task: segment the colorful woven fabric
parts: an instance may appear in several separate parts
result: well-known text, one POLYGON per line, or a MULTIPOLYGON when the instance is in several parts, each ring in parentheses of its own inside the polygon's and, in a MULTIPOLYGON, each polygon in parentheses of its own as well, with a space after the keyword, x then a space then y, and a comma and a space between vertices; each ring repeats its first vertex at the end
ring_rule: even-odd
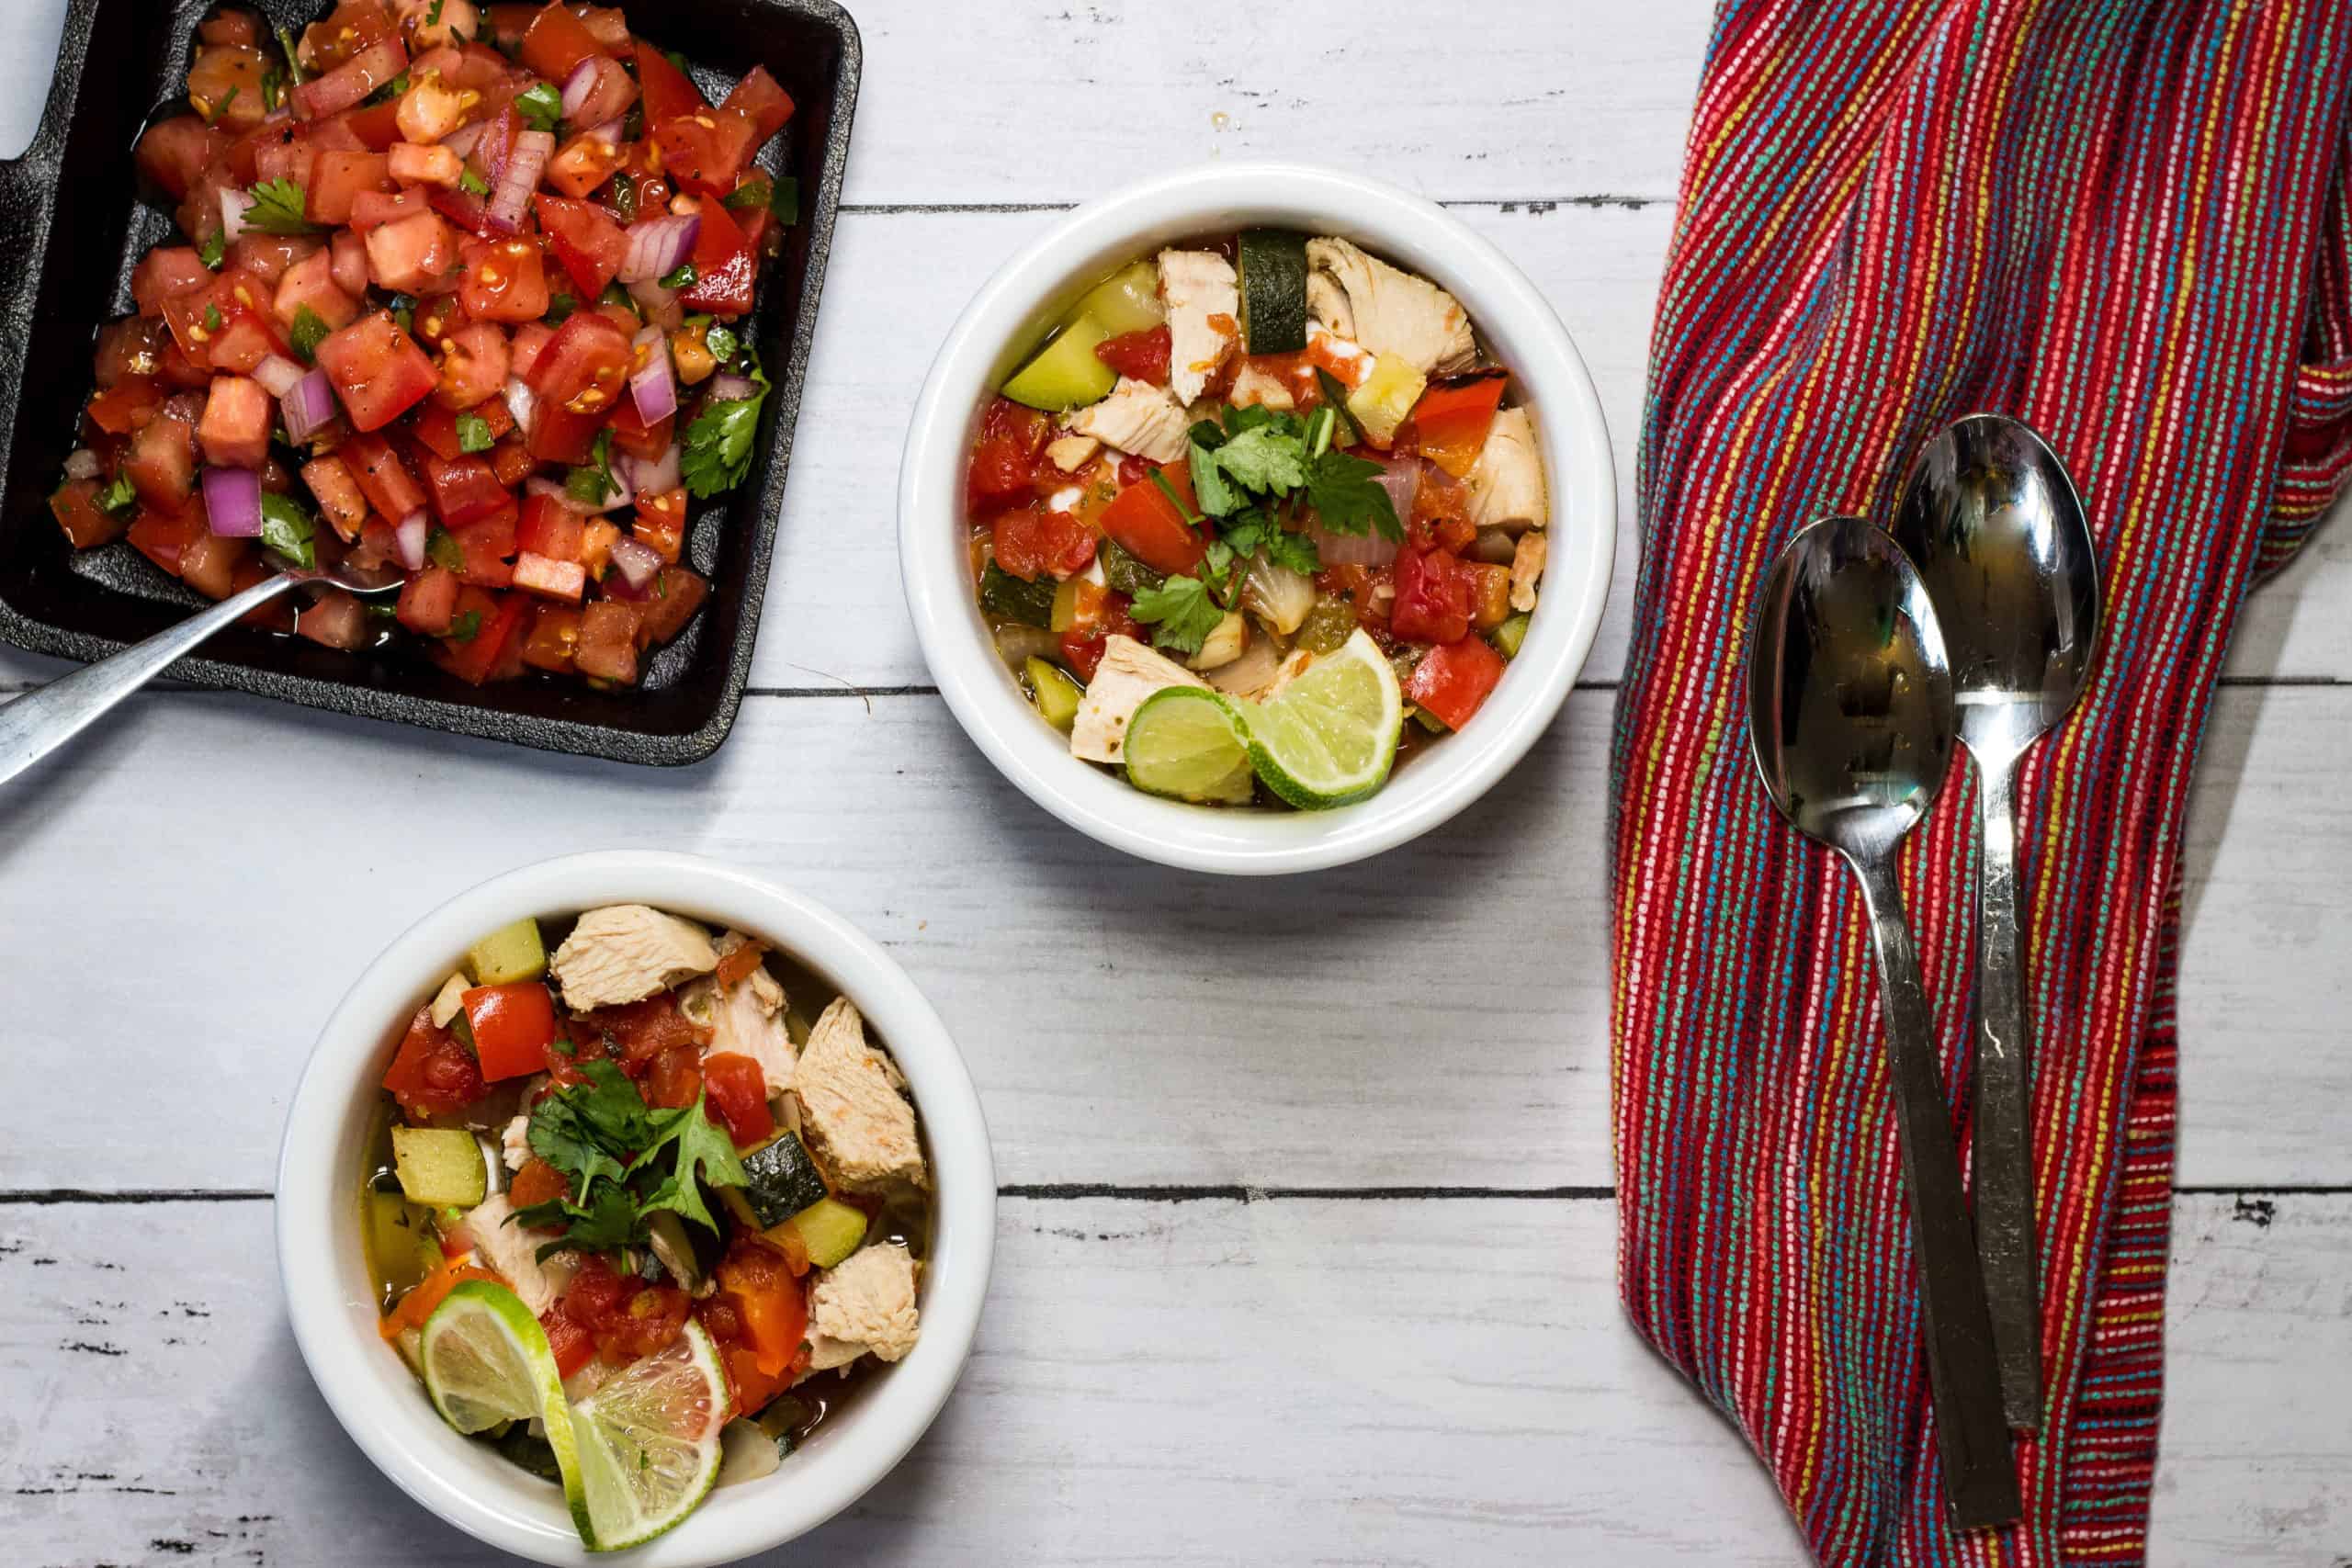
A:
MULTIPOLYGON (((1723 0, 1698 100, 1676 236, 1657 321, 1638 488, 1644 561, 1614 747, 1615 1092, 1623 1297, 1640 1331, 1737 1424, 1770 1468, 1817 1558, 1835 1564, 2140 1562, 2155 1450, 2172 1134, 2173 987, 2185 802, 2201 730, 2238 607, 2256 577, 2290 556, 2352 461, 2352 231, 2346 221, 2352 6, 2314 0, 1723 0), (1946 419, 1980 409, 2017 413, 2052 440, 2089 502, 2110 617, 2094 685, 2064 728, 2031 752, 2018 785, 2049 1416, 2043 1438, 2018 1449, 2029 1517, 2016 1529, 1962 1537, 1944 1522, 1871 953, 1852 879, 1776 818, 1751 769, 1745 719, 1745 621, 1770 560, 1796 528, 1830 512, 1887 519, 1910 456, 1946 419)), ((1963 766, 1907 847, 1905 876, 1956 1117, 1965 1138, 1973 942, 1973 797, 1963 766)))

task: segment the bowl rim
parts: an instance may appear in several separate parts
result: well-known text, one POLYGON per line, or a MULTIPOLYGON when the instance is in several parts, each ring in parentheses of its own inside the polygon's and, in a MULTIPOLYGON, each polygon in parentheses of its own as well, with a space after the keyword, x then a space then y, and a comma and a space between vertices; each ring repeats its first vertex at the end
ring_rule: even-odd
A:
POLYGON ((518 867, 460 894, 424 915, 368 964, 321 1031, 289 1104, 276 1179, 276 1251, 290 1323, 302 1358, 326 1402, 355 1443, 401 1489, 438 1517, 486 1543, 545 1564, 583 1564, 598 1561, 581 1547, 559 1493, 537 1484, 444 1425, 408 1370, 375 1334, 376 1306, 346 1288, 357 1256, 356 1190, 348 1181, 315 1179, 346 1152, 355 1117, 373 1108, 374 1066, 400 1021, 430 994, 480 933, 516 918, 630 900, 735 926, 764 939, 841 988, 866 1016, 907 1077, 922 1121, 933 1168, 933 1238, 922 1286, 923 1334, 908 1358, 882 1370, 857 1403, 765 1481, 716 1494, 673 1530, 630 1554, 648 1568, 700 1568, 770 1549, 801 1535, 847 1507, 898 1464, 942 1409, 970 1352, 992 1267, 998 1187, 978 1092, 944 1022, 894 958, 848 921, 811 898, 713 860, 662 851, 610 851, 560 857, 518 867))
POLYGON ((1361 175, 1304 164, 1248 162, 1182 168, 1148 178, 1077 208, 1013 254, 976 294, 943 342, 914 409, 902 459, 899 496, 899 565, 910 618, 934 682, 971 741, 1024 794, 1063 821, 1102 842, 1159 863, 1225 874, 1285 874, 1340 865, 1384 852, 1436 828, 1480 797, 1521 760, 1555 718, 1591 650, 1608 599, 1616 546, 1615 468, 1597 391, 1572 339, 1542 293, 1498 247, 1431 201, 1361 175), (1536 416, 1552 507, 1544 593, 1519 657, 1472 727, 1395 775, 1382 792, 1356 805, 1326 813, 1224 812, 1152 797, 1070 756, 1005 674, 971 598, 960 538, 963 453, 1010 344, 1118 258, 1201 230, 1275 221, 1343 233, 1453 290, 1516 378, 1536 416))

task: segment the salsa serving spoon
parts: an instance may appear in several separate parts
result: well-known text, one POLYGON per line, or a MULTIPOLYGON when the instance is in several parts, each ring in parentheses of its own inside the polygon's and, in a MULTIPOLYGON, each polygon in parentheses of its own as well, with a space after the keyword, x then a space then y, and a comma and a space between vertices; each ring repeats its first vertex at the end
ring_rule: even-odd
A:
POLYGON ((1775 807, 1800 831, 1838 852, 1860 883, 1875 943, 1887 1033, 1888 1066, 1917 1269, 1934 1416, 1951 1518, 1960 1529, 1991 1528, 2016 1519, 2020 1510, 1979 1257, 1936 1051, 1934 1023, 1900 893, 1894 860, 1902 839, 1924 818, 1947 771, 1954 737, 1951 680, 1937 620, 1924 586, 1891 537, 1860 519, 1829 517, 1799 531, 1772 567, 1749 628, 1750 729, 1754 761, 1775 807))
POLYGON ((282 571, 142 641, 0 706, 0 784, 7 782, 69 740, 209 638, 252 611, 296 587, 313 582, 330 583, 366 596, 399 587, 402 575, 395 569, 366 573, 344 564, 310 571, 282 571))
POLYGON ((2007 1420, 2015 1430, 2038 1430, 2042 1404, 2030 1110, 2031 1048, 2023 1010, 2013 781, 2020 756, 2072 709, 2086 681, 2100 621, 2099 579, 2087 517, 2061 460, 2030 427, 2007 416, 1984 414, 1957 420, 1936 435, 1914 462, 1897 513, 1894 536, 1915 564, 1937 610, 1952 669, 1959 735, 1977 768, 1981 873, 1974 1085, 1973 1193, 2007 1420))

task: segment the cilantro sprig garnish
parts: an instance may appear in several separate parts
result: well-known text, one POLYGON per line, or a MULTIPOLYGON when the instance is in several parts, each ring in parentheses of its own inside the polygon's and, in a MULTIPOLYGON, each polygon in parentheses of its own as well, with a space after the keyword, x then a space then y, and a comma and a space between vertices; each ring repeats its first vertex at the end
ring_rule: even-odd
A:
POLYGON ((696 498, 706 498, 734 490, 747 476, 762 408, 771 389, 770 382, 747 347, 743 352, 747 373, 757 388, 751 397, 712 401, 686 429, 681 473, 688 489, 696 498))
POLYGON ((278 236, 305 235, 319 232, 319 227, 307 219, 307 191, 300 183, 288 179, 261 181, 248 191, 254 204, 243 216, 244 228, 278 236))
POLYGON ((709 1118, 703 1096, 689 1107, 652 1109, 614 1063, 594 1058, 578 1064, 584 1081, 563 1088, 541 1100, 532 1112, 527 1135, 531 1150, 569 1179, 565 1195, 516 1212, 515 1222, 529 1226, 561 1226, 564 1234, 537 1249, 540 1258, 568 1248, 612 1251, 647 1242, 651 1214, 671 1211, 715 1233, 718 1227, 702 1189, 745 1185, 746 1176, 729 1134, 709 1118))

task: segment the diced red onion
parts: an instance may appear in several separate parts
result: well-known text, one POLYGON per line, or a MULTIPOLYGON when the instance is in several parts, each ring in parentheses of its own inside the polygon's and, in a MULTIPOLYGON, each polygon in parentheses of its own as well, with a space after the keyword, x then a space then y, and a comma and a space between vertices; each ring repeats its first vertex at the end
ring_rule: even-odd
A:
POLYGON ((585 134, 598 141, 616 147, 625 141, 625 118, 616 117, 589 130, 585 134))
POLYGON ((625 283, 657 279, 673 271, 692 254, 701 226, 700 214, 665 215, 639 220, 627 231, 629 247, 617 276, 625 283))
POLYGON ((274 398, 283 399, 307 375, 302 367, 283 356, 273 354, 267 355, 250 374, 274 398))
POLYGON ((628 383, 640 420, 650 427, 676 414, 678 404, 677 391, 666 334, 658 327, 648 327, 636 335, 632 349, 643 357, 644 364, 632 374, 628 383))
POLYGON ((665 563, 661 554, 650 547, 624 533, 612 545, 610 554, 618 577, 633 588, 640 592, 649 589, 665 563))
POLYGON ((592 53, 582 60, 565 82, 561 91, 561 110, 564 120, 574 120, 594 89, 598 79, 598 63, 605 56, 592 53))
POLYGON ((713 378, 710 384, 709 401, 714 402, 741 400, 757 396, 757 386, 747 378, 731 373, 722 373, 713 378))
POLYGON ((338 408, 331 382, 323 370, 313 369, 300 378, 293 388, 281 397, 280 403, 288 437, 296 446, 303 443, 334 418, 338 408))
POLYGON ((489 120, 480 120, 462 126, 443 139, 440 144, 454 152, 462 159, 470 158, 477 149, 488 127, 489 120))
POLYGON ((1421 461, 1418 456, 1399 458, 1376 457, 1372 459, 1381 464, 1384 471, 1378 481, 1390 496, 1396 516, 1400 522, 1409 519, 1421 485, 1424 472, 1421 461))
POLYGON ((682 447, 674 441, 658 459, 629 458, 630 482, 637 494, 659 493, 678 488, 682 481, 682 447))
POLYGON ((526 479, 525 490, 526 495, 552 497, 577 510, 577 502, 571 497, 564 482, 543 475, 537 475, 526 479))
POLYGON ((518 426, 527 437, 532 428, 536 408, 536 397, 525 380, 519 377, 510 377, 505 390, 505 398, 509 411, 518 426))
POLYGON ((213 535, 224 537, 258 537, 262 528, 261 492, 258 475, 250 469, 208 466, 202 473, 202 487, 209 529, 213 535))
POLYGON ((256 198, 244 190, 229 188, 220 192, 220 208, 222 220, 224 243, 233 243, 242 237, 246 231, 246 216, 256 204, 256 198))
POLYGON ((394 529, 399 555, 404 569, 412 571, 422 570, 426 563, 426 550, 429 536, 429 519, 425 509, 420 508, 400 520, 394 529))
POLYGON ((556 146, 551 133, 534 130, 523 132, 515 138, 513 152, 501 174, 488 213, 492 224, 505 232, 517 232, 546 165, 556 146))
POLYGON ((1305 532, 1315 541, 1322 565, 1329 566, 1352 565, 1376 568, 1389 565, 1397 554, 1398 545, 1373 530, 1363 536, 1335 534, 1313 523, 1305 532))
MULTIPOLYGON (((616 570, 603 580, 599 589, 607 597, 633 603, 644 602, 651 596, 651 582, 641 586, 630 581, 625 570, 616 570)), ((619 558, 616 548, 615 557, 616 562, 619 558)))

